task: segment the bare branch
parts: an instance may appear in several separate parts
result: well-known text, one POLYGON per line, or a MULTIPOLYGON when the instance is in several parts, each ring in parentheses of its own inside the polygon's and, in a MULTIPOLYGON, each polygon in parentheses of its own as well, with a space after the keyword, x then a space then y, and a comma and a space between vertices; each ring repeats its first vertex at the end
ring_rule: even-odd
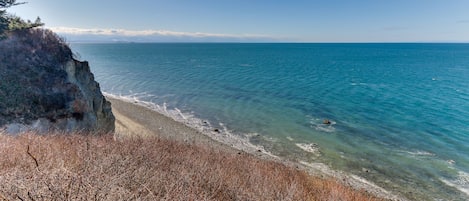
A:
POLYGON ((29 152, 30 149, 28 144, 27 149, 27 153, 35 162, 36 167, 38 168, 39 166, 37 159, 29 152))

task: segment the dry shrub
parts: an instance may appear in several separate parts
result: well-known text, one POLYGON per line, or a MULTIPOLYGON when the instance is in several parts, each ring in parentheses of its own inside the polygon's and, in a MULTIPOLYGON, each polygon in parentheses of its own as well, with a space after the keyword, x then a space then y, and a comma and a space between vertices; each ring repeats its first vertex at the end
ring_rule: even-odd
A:
POLYGON ((0 127, 8 123, 13 123, 30 124, 35 120, 42 118, 46 118, 53 122, 59 119, 71 117, 72 113, 69 102, 72 100, 83 99, 83 94, 76 85, 71 83, 67 75, 66 66, 67 62, 73 61, 73 55, 65 40, 50 30, 46 29, 33 28, 13 31, 8 33, 8 38, 0 41, 0 127))
POLYGON ((0 135, 0 196, 0 200, 168 200, 378 200, 363 192, 353 190, 333 180, 313 177, 303 172, 276 162, 261 160, 248 154, 227 152, 220 150, 156 138, 116 140, 111 136, 71 135, 42 135, 26 134, 18 136, 0 135))
POLYGON ((64 39, 48 29, 32 28, 34 29, 17 30, 10 33, 7 39, 0 41, 0 61, 5 62, 3 65, 17 67, 27 66, 48 67, 58 66, 72 59, 73 55, 71 50, 64 39))

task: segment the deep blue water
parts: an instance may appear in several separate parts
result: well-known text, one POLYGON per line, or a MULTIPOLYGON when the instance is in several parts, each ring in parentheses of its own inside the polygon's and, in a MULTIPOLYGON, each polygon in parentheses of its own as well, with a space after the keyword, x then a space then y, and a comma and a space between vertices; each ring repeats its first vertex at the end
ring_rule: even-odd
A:
POLYGON ((234 133, 240 135, 256 133, 251 139, 252 143, 262 145, 274 154, 294 160, 323 162, 333 168, 353 173, 413 199, 464 200, 469 192, 469 44, 196 44, 72 44, 73 50, 79 54, 82 60, 88 60, 103 91, 111 94, 136 97, 140 100, 179 109, 185 113, 191 113, 202 119, 207 119, 214 125, 221 123, 234 133), (316 143, 321 154, 304 152, 297 144, 316 143), (322 125, 324 118, 332 121, 332 125, 322 125))

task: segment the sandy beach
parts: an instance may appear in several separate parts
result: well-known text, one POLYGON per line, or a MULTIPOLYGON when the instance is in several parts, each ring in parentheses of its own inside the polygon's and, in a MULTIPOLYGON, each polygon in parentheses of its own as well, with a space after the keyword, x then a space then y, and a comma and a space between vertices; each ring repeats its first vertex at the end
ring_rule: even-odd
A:
POLYGON ((176 121, 164 115, 143 106, 107 96, 107 98, 112 104, 113 113, 116 117, 116 137, 141 137, 156 136, 167 139, 193 144, 206 146, 233 152, 238 152, 239 150, 216 141, 193 128, 176 121), (174 135, 176 133, 179 135, 174 135))
POLYGON ((270 154, 261 148, 248 143, 247 139, 237 138, 225 134, 221 131, 208 131, 201 128, 194 128, 182 122, 179 122, 147 107, 138 102, 133 102, 130 100, 109 96, 105 97, 112 103, 113 112, 116 118, 116 138, 127 137, 142 137, 155 136, 163 138, 196 145, 208 147, 219 150, 230 152, 243 152, 248 153, 265 160, 272 160, 306 171, 312 175, 324 177, 333 177, 345 184, 359 190, 364 190, 377 196, 392 200, 407 200, 355 175, 350 175, 346 173, 332 170, 325 165, 320 163, 293 162, 270 154))

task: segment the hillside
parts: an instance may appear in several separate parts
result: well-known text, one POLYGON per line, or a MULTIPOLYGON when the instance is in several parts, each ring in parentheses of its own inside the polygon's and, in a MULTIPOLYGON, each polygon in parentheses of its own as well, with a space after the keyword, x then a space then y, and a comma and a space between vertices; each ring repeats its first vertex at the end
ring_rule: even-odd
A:
POLYGON ((306 173, 278 163, 259 159, 251 155, 243 153, 233 153, 206 147, 157 138, 113 140, 113 136, 71 135, 44 135, 26 134, 17 137, 0 135, 0 188, 0 200, 145 200, 358 200, 381 200, 372 197, 363 192, 353 190, 332 179, 325 179, 311 176, 306 173))
POLYGON ((0 84, 0 127, 4 127, 8 133, 17 133, 22 131, 33 130, 44 132, 52 130, 74 131, 85 130, 91 131, 112 132, 114 128, 114 120, 109 103, 105 99, 100 90, 99 85, 94 79, 87 62, 81 62, 74 59, 71 50, 64 40, 51 31, 46 29, 33 28, 10 32, 5 39, 0 40, 0 84))

